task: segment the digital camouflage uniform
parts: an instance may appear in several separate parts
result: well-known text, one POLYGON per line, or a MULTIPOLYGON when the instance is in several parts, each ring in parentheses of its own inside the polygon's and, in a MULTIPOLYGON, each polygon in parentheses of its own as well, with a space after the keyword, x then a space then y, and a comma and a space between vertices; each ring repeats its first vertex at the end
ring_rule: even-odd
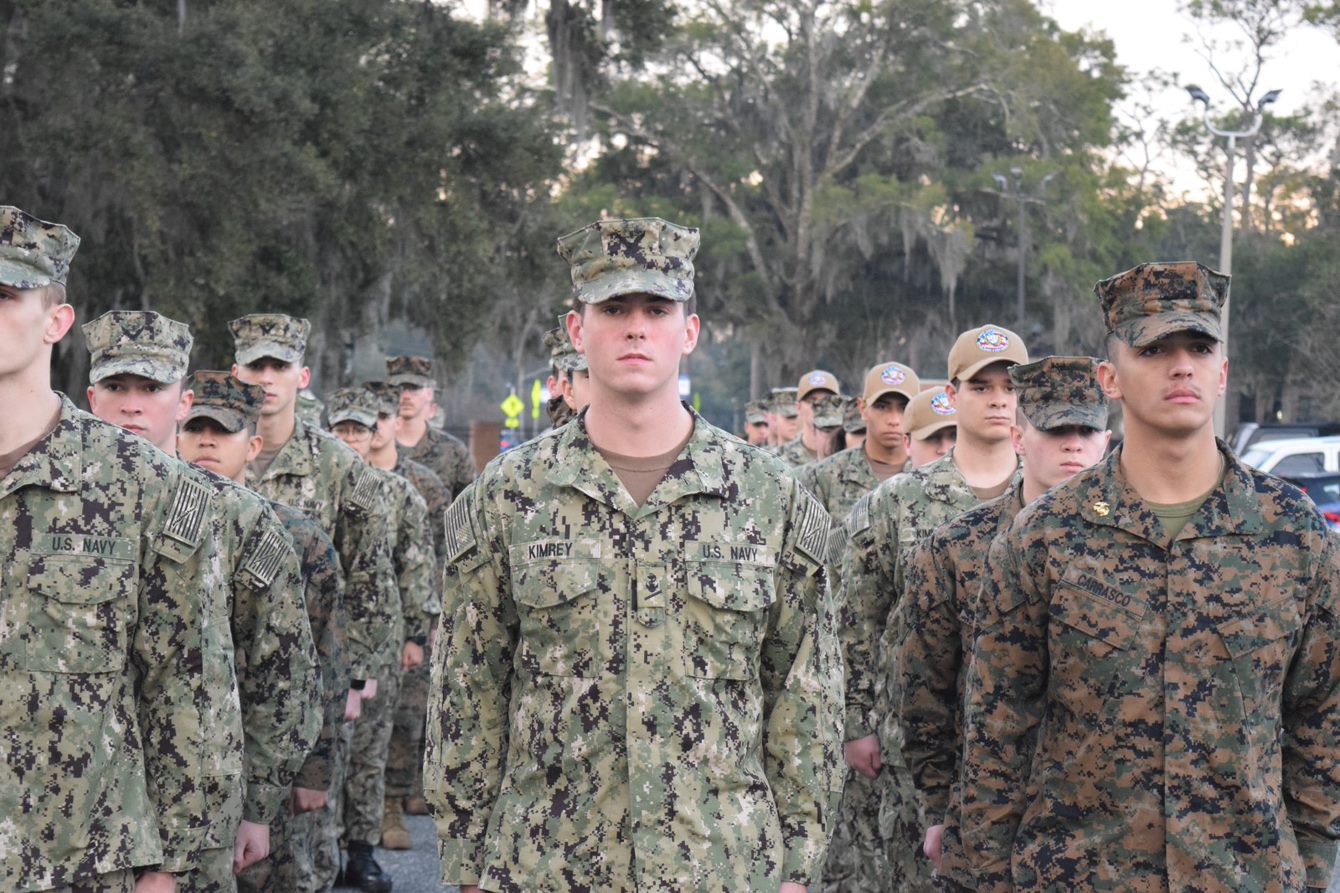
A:
POLYGON ((816 497, 835 521, 835 527, 841 525, 841 519, 845 518, 857 500, 877 487, 880 482, 871 468, 863 447, 855 447, 840 451, 826 458, 795 469, 795 476, 807 490, 816 497))
POLYGON ((917 891, 930 889, 931 863, 922 855, 923 823, 895 724, 888 722, 889 692, 887 688, 897 605, 903 591, 904 562, 910 549, 939 525, 981 502, 953 462, 953 451, 934 463, 892 477, 855 504, 846 524, 849 539, 842 562, 844 621, 841 631, 848 671, 846 695, 846 741, 877 733, 879 737, 883 769, 875 780, 852 772, 832 846, 850 857, 842 864, 829 863, 824 870, 828 889, 917 891))
POLYGON ((775 454, 777 458, 793 468, 799 468, 817 460, 817 454, 808 448, 803 441, 803 433, 799 433, 793 439, 779 446, 775 454))
MULTIPOLYGON (((981 890, 1295 891, 1328 887, 1340 830, 1340 546, 1307 496, 1289 484, 1249 468, 1218 442, 1224 476, 1175 536, 1124 478, 1120 449, 1099 465, 1054 488, 1024 509, 991 550, 967 686, 963 822, 965 848, 981 890)), ((1193 330, 1222 341, 1219 317, 1229 278, 1188 262, 1142 265, 1097 285, 1109 333, 1137 349, 1177 332, 1193 330)))
MULTIPOLYGON (((551 365, 565 376, 570 376, 577 371, 587 371, 586 356, 576 351, 566 332, 566 314, 559 317, 559 326, 547 331, 544 337, 544 346, 549 350, 551 365)), ((548 416, 552 427, 556 428, 576 417, 576 411, 568 405, 563 395, 559 393, 550 397, 547 406, 548 416)))
MULTIPOLYGON (((146 442, 79 410, 63 397, 57 427, 26 454, 0 482, 0 724, 5 759, 0 762, 0 878, 3 889, 20 893, 84 884, 94 889, 116 889, 117 874, 142 865, 179 873, 192 866, 209 832, 204 775, 215 759, 207 749, 203 671, 205 596, 196 581, 208 556, 201 546, 213 512, 213 493, 186 478, 186 468, 146 442)), ((0 274, 13 281, 8 257, 0 250, 0 274)), ((0 245, 11 238, 9 221, 0 226, 0 245)))
MULTIPOLYGON (((1023 481, 1002 495, 941 525, 915 546, 907 560, 904 587, 904 636, 898 652, 897 677, 891 714, 897 718, 902 736, 904 757, 916 786, 927 825, 944 824, 938 875, 954 887, 971 889, 974 882, 962 851, 960 831, 963 684, 973 640, 976 597, 986 572, 986 558, 993 538, 1004 531, 1023 505, 1023 481)), ((1075 425, 1101 432, 1107 425, 1107 401, 1096 380, 1097 361, 1088 357, 1049 357, 1038 362, 1010 367, 1020 411, 1040 432, 1075 425)))
MULTIPOLYGON (((398 444, 398 450, 408 458, 427 466, 436 473, 450 489, 454 499, 475 477, 475 465, 467 447, 458 438, 430 425, 418 443, 413 446, 398 444)), ((390 357, 387 361, 387 379, 391 384, 419 387, 432 387, 436 384, 432 376, 432 361, 430 357, 390 357)))
MULTIPOLYGON (((241 820, 267 825, 280 812, 291 781, 319 730, 319 685, 315 665, 316 658, 303 603, 299 564, 287 535, 264 499, 206 470, 190 467, 191 478, 215 494, 214 511, 203 547, 215 554, 201 580, 209 594, 205 617, 208 740, 214 755, 205 782, 210 830, 198 865, 178 881, 182 893, 223 893, 234 890, 233 846, 241 820)), ((149 311, 109 311, 81 328, 91 354, 90 381, 93 385, 115 375, 130 374, 168 385, 184 380, 192 339, 186 325, 149 311)))
MULTIPOLYGON (((694 416, 690 440, 645 503, 638 506, 587 436, 585 416, 498 457, 447 513, 448 567, 442 647, 434 657, 425 789, 437 818, 443 877, 447 883, 478 883, 489 891, 620 891, 690 889, 704 893, 773 889, 785 880, 806 884, 819 871, 841 776, 839 745, 841 667, 823 561, 830 523, 821 506, 791 479, 782 464, 694 416)), ((602 221, 559 241, 580 299, 592 303, 632 291, 688 300, 697 232, 652 219, 602 221)))
MULTIPOLYGON (((769 411, 780 418, 796 418, 798 414, 796 406, 796 398, 797 388, 793 387, 772 388, 770 392, 770 406, 769 411)), ((775 455, 785 444, 780 443, 772 447, 768 448, 768 452, 775 455)))

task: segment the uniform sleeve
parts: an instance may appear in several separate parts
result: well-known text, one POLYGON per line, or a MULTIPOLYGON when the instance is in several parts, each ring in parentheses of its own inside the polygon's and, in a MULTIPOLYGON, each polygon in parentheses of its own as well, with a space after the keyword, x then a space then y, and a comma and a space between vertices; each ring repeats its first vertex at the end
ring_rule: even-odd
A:
POLYGON ((446 529, 449 561, 445 579, 441 638, 432 660, 424 780, 425 796, 434 807, 443 882, 462 885, 478 883, 483 866, 485 837, 500 786, 508 743, 507 707, 510 697, 512 659, 518 636, 518 616, 510 594, 510 574, 504 559, 506 552, 486 513, 476 486, 460 495, 447 514, 446 529))
POLYGON ((1032 579, 1019 548, 1018 537, 1011 531, 993 542, 987 563, 989 570, 981 595, 979 627, 968 672, 965 724, 962 830, 966 853, 982 893, 1013 890, 1010 868, 1012 844, 1026 805, 1026 790, 1035 730, 1041 718, 1048 670, 1047 643, 1047 599, 1039 595, 1039 580, 1032 579))
POLYGON ((399 596, 386 585, 394 578, 385 571, 391 560, 385 533, 387 522, 381 506, 384 499, 381 483, 369 469, 355 465, 337 485, 340 508, 334 539, 345 578, 345 603, 349 621, 347 632, 349 669, 353 679, 364 680, 372 677, 378 658, 383 652, 395 625, 399 596))
POLYGON ((238 685, 243 711, 247 788, 243 803, 243 819, 267 826, 279 812, 294 777, 320 730, 320 690, 315 650, 306 609, 300 565, 288 535, 270 508, 259 504, 258 516, 244 549, 234 587, 232 631, 238 654, 238 685))
POLYGON ((884 560, 890 550, 880 546, 892 542, 884 511, 876 511, 875 498, 883 490, 877 490, 862 497, 854 506, 846 523, 848 538, 841 560, 842 620, 840 635, 847 671, 844 730, 845 740, 851 741, 876 733, 878 726, 876 704, 881 681, 877 662, 879 643, 892 599, 892 567, 884 560))
POLYGON ((1326 535, 1326 544, 1309 603, 1306 625, 1285 682, 1282 707, 1283 724, 1282 749, 1283 793, 1286 807, 1306 869, 1307 888, 1327 889, 1336 857, 1336 842, 1340 837, 1340 762, 1335 758, 1340 749, 1340 552, 1335 535, 1326 535))
POLYGON ((329 538, 313 523, 309 528, 302 552, 302 571, 305 582, 305 598, 309 621, 319 663, 322 691, 322 724, 317 739, 307 755, 294 781, 295 786, 311 790, 327 790, 333 781, 335 746, 343 722, 349 678, 345 657, 347 617, 344 606, 344 584, 337 554, 329 538))
POLYGON ((448 458, 446 463, 450 470, 449 478, 445 482, 450 486, 453 497, 458 497, 468 485, 474 481, 476 476, 475 466, 467 448, 459 441, 454 438, 448 442, 449 446, 448 458))
POLYGON ((395 557, 396 577, 400 595, 405 640, 425 641, 428 631, 429 605, 433 603, 434 554, 430 540, 427 504, 414 488, 405 482, 407 497, 400 519, 401 526, 397 540, 397 553, 395 557))
POLYGON ((778 578, 778 595, 761 655, 760 674, 765 710, 764 767, 780 816, 784 849, 781 880, 804 884, 817 881, 842 784, 842 766, 840 761, 842 664, 824 561, 831 520, 816 499, 796 483, 792 489, 793 508, 778 578))
MULTIPOLYGON (((142 561, 138 601, 138 620, 133 634, 131 656, 149 799, 157 819, 163 854, 160 870, 180 874, 196 866, 209 827, 202 782, 207 760, 204 678, 205 641, 203 624, 207 609, 198 581, 203 573, 200 563, 206 554, 197 541, 194 553, 182 557, 146 552, 142 561)), ((168 496, 157 518, 151 520, 149 530, 161 530, 166 521, 165 507, 173 498, 168 496)), ((173 476, 172 486, 192 486, 189 482, 173 476)), ((160 533, 152 533, 151 542, 164 536, 160 533)))
POLYGON ((960 699, 958 680, 962 658, 959 629, 959 616, 954 603, 955 577, 941 559, 945 553, 935 534, 911 550, 905 567, 905 637, 897 658, 893 711, 903 732, 903 753, 924 806, 928 825, 941 823, 949 807, 951 785, 957 773, 961 747, 958 718, 960 699))

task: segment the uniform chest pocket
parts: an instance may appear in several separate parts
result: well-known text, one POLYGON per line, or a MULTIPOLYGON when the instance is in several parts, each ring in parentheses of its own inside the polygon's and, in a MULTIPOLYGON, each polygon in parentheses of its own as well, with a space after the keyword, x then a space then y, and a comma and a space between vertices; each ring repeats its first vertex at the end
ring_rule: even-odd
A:
MULTIPOLYGON (((1146 605, 1123 595, 1115 589, 1105 588, 1096 593, 1073 581, 1064 580, 1055 588, 1050 608, 1048 646, 1052 669, 1053 689, 1064 694, 1097 692, 1107 696, 1117 696, 1124 684, 1131 682, 1131 666, 1138 662, 1138 639, 1146 605)), ((1094 707, 1085 694, 1080 700, 1088 711, 1094 707)))
POLYGON ((1294 599, 1285 599, 1274 603, 1256 607, 1241 615, 1218 625, 1217 632, 1226 649, 1244 698, 1245 707, 1250 711, 1254 705, 1277 700, 1294 651, 1303 622, 1302 610, 1294 599))
POLYGON ((117 672, 124 666, 126 646, 133 615, 137 578, 136 562, 80 555, 29 553, 21 565, 26 565, 26 637, 23 664, 28 671, 79 674, 117 672))
POLYGON ((591 559, 565 558, 553 561, 545 560, 513 565, 513 590, 519 617, 518 661, 532 674, 559 676, 599 677, 620 670, 616 664, 623 652, 617 646, 623 621, 615 616, 615 600, 602 576, 600 563, 591 559))
POLYGON ((684 671, 687 676, 741 680, 755 679, 758 674, 759 655, 768 620, 770 606, 777 600, 774 568, 733 562, 687 561, 687 596, 682 617, 684 671))

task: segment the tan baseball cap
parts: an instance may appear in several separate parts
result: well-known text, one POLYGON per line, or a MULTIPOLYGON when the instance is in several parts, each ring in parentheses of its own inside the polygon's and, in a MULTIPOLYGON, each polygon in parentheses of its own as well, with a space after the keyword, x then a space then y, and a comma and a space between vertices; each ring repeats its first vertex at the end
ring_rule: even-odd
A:
POLYGON ((828 390, 836 394, 841 394, 840 384, 834 375, 826 371, 816 369, 802 375, 797 386, 797 401, 804 400, 807 395, 816 390, 828 390))
POLYGON ((867 405, 871 405, 882 396, 892 393, 902 395, 910 402, 921 389, 919 377, 910 367, 894 362, 887 362, 874 365, 865 376, 863 399, 867 405))
POLYGON ((957 425, 957 412, 950 402, 944 386, 938 386, 918 393, 911 401, 904 414, 904 430, 917 440, 924 440, 944 428, 957 425))
POLYGON ((979 371, 992 363, 1005 362, 1011 365, 1029 363, 1029 357, 1023 339, 1015 333, 996 325, 988 324, 963 333, 958 337, 949 354, 948 363, 948 380, 962 382, 969 379, 979 371))

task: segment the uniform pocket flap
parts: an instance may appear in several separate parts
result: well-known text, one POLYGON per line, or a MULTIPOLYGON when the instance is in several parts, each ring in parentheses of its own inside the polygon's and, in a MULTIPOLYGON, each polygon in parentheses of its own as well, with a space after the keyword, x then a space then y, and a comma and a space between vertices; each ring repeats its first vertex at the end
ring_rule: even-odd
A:
POLYGON ((84 555, 32 554, 27 564, 26 579, 28 587, 46 597, 67 604, 101 604, 133 590, 136 565, 133 561, 115 560, 84 555))
POLYGON ((511 546, 510 553, 515 597, 517 602, 530 607, 543 608, 554 607, 573 600, 596 588, 600 580, 599 569, 600 563, 569 542, 545 541, 511 546))
POLYGON ((727 561, 687 561, 686 565, 687 575, 687 590, 690 596, 718 609, 740 612, 762 611, 774 603, 776 598, 775 572, 772 568, 727 561))
POLYGON ((1290 636, 1297 631, 1302 622, 1301 609, 1293 599, 1285 599, 1275 603, 1249 609, 1247 613, 1217 625, 1217 631, 1231 658, 1242 657, 1281 639, 1290 636))
POLYGON ((1119 591, 1107 586, 1104 594, 1097 594, 1069 579, 1063 579, 1062 584, 1056 588, 1050 608, 1052 619, 1093 638, 1120 649, 1128 648, 1138 633, 1139 621, 1145 612, 1143 602, 1118 597, 1119 591))

